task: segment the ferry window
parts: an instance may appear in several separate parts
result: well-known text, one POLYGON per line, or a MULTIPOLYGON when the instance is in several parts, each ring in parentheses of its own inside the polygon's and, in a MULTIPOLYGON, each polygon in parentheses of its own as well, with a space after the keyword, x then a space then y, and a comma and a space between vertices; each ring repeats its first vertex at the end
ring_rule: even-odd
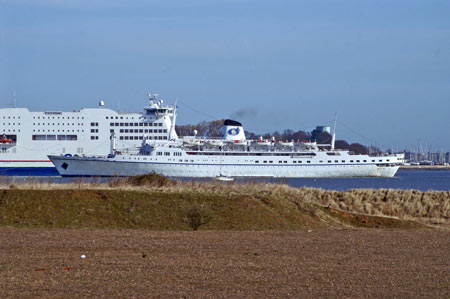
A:
POLYGON ((114 133, 114 129, 110 129, 110 133, 114 133))
POLYGON ((322 159, 321 161, 320 159, 319 163, 323 163, 322 159))
POLYGON ((257 160, 255 160, 255 163, 259 163, 259 161, 257 160))
POLYGON ((108 115, 107 117, 106 115, 106 119, 109 119, 108 115))
POLYGON ((391 160, 389 159, 385 160, 388 162, 391 160))
POLYGON ((159 129, 158 132, 161 133, 162 133, 162 129, 159 129))
POLYGON ((329 160, 328 159, 328 163, 331 163, 333 161, 329 160))
POLYGON ((129 137, 127 136, 125 136, 125 140, 129 140, 129 137))
POLYGON ((143 133, 143 129, 139 129, 139 133, 143 133))
POLYGON ((115 126, 119 126, 119 123, 115 123, 115 126))
POLYGON ((345 160, 340 161, 343 163, 345 163, 345 160))
POLYGON ((125 126, 128 126, 128 123, 125 123, 125 126))
POLYGON ((148 126, 153 126, 153 123, 148 123, 148 126))
POLYGON ((338 163, 338 160, 335 160, 335 163, 338 163))
POLYGON ((128 129, 124 129, 122 130, 126 133, 128 133, 128 129))
POLYGON ((382 162, 381 158, 379 161, 380 162, 382 162))
POLYGON ((355 161, 359 163, 360 161, 361 160, 357 160, 355 161))
POLYGON ((122 136, 121 135, 119 139, 122 140, 125 138, 122 136))
POLYGON ((134 136, 134 140, 139 140, 139 136, 134 136))
POLYGON ((32 135, 32 140, 40 141, 42 140, 46 140, 46 135, 32 135))
POLYGON ((367 162, 367 160, 363 160, 363 162, 367 162))
POLYGON ((135 128, 134 133, 138 133, 139 131, 140 130, 136 129, 135 128))
POLYGON ((110 126, 114 126, 114 123, 110 123, 110 126))
POLYGON ((144 123, 144 126, 148 126, 149 124, 148 123, 144 123))
POLYGON ((350 160, 350 163, 353 163, 353 160, 350 160))
POLYGON ((284 163, 287 163, 287 161, 284 161, 284 163))
POLYGON ((161 156, 162 154, 162 152, 157 152, 156 154, 157 156, 161 156))
POLYGON ((120 129, 120 133, 124 133, 124 130, 122 129, 120 129))
POLYGON ((302 163, 302 161, 298 161, 298 163, 302 163))
POLYGON ((139 126, 139 123, 134 123, 134 126, 139 126))
POLYGON ((165 156, 170 156, 170 152, 165 152, 165 154, 164 152, 165 156))
POLYGON ((311 163, 312 162, 308 160, 307 163, 311 163))
POLYGON ((267 161, 263 161, 263 163, 267 163, 267 161))
POLYGON ((375 162, 375 160, 372 160, 372 162, 375 162))
POLYGON ((153 129, 149 129, 148 131, 149 133, 153 133, 153 129))
POLYGON ((139 126, 143 126, 144 124, 143 123, 139 123, 139 126))
POLYGON ((273 163, 273 161, 269 161, 269 163, 273 163))
POLYGON ((124 126, 124 123, 120 123, 120 126, 124 126))
POLYGON ((296 164, 298 162, 294 160, 293 163, 296 164))
POLYGON ((143 140, 143 136, 139 136, 139 140, 143 140))
POLYGON ((77 135, 67 135, 66 138, 66 140, 76 141, 77 139, 77 135))
POLYGON ((166 133, 167 133, 167 129, 164 129, 163 132, 166 133))
POLYGON ((278 161, 278 163, 282 163, 282 161, 278 161))
POLYGON ((56 140, 56 135, 47 135, 47 140, 56 140))
POLYGON ((120 117, 120 119, 123 119, 123 117, 120 117))

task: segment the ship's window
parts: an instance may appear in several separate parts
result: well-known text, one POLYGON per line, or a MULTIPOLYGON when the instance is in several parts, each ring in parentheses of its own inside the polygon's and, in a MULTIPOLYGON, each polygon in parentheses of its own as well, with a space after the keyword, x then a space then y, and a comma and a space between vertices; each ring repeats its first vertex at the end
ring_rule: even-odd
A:
POLYGON ((263 161, 263 163, 267 163, 267 161, 263 161))
POLYGON ((139 123, 134 123, 134 126, 139 126, 139 123))
POLYGON ((367 160, 363 160, 363 162, 367 162, 367 160))
POLYGON ((273 163, 273 161, 269 161, 269 163, 273 163))
POLYGON ((134 136, 134 140, 139 140, 139 136, 134 136))
POLYGON ((328 160, 328 163, 332 163, 332 161, 330 160, 328 160))
POLYGON ((312 162, 308 160, 307 163, 311 163, 312 162))
POLYGON ((139 136, 139 140, 143 140, 143 136, 139 136))
POLYGON ((165 156, 170 156, 170 152, 165 152, 165 154, 164 152, 165 156))
POLYGON ((372 160, 372 162, 375 162, 375 160, 372 160))
POLYGON ((322 159, 321 161, 320 159, 319 163, 323 163, 322 159))
POLYGON ((284 163, 287 163, 287 161, 284 161, 284 163))
POLYGON ((125 138, 122 136, 120 136, 119 139, 122 140, 125 138))
POLYGON ((114 133, 114 129, 110 129, 110 133, 114 133))
POLYGON ((167 133, 167 129, 165 129, 164 128, 163 133, 167 133))
POLYGON ((139 133, 143 133, 143 129, 139 129, 139 133))
POLYGON ((157 157, 158 156, 162 156, 162 152, 156 152, 157 157))
POLYGON ((107 117, 106 115, 106 119, 109 119, 108 115, 107 117))
POLYGON ((153 123, 148 123, 148 126, 153 126, 153 123))
POLYGON ((353 163, 353 160, 350 160, 350 163, 353 163))
POLYGON ((338 163, 338 160, 335 160, 335 163, 338 163))
POLYGON ((123 119, 123 117, 120 117, 120 119, 123 119))
POLYGON ((359 163, 360 161, 361 160, 357 160, 355 161, 359 163))
POLYGON ((382 162, 381 158, 379 161, 380 162, 382 162))
POLYGON ((135 128, 134 133, 138 133, 139 131, 140 130, 136 129, 135 128))
POLYGON ((298 161, 298 163, 302 163, 302 161, 298 161))
POLYGON ((110 123, 110 126, 114 126, 114 123, 110 123))
POLYGON ((143 126, 144 124, 143 123, 139 123, 139 126, 143 126))
POLYGON ((149 126, 149 124, 148 123, 144 123, 144 126, 149 126))
POLYGON ((57 140, 66 140, 66 135, 57 135, 57 140))
POLYGON ((129 137, 127 136, 125 136, 125 140, 129 140, 129 137))
POLYGON ((125 122, 125 126, 128 126, 130 124, 126 123, 125 122))
POLYGON ((120 129, 120 133, 123 133, 125 131, 122 129, 120 129))
POLYGON ((47 140, 56 140, 56 135, 47 135, 47 140))
POLYGON ((343 163, 345 163, 345 160, 340 161, 343 163))

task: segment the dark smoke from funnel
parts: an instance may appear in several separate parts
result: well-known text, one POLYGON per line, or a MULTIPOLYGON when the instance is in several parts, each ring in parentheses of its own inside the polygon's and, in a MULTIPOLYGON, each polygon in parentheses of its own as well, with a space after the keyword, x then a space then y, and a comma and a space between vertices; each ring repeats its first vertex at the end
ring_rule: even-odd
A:
POLYGON ((242 108, 234 112, 230 115, 230 118, 234 120, 249 120, 256 119, 258 115, 258 113, 257 109, 248 107, 249 108, 242 108))

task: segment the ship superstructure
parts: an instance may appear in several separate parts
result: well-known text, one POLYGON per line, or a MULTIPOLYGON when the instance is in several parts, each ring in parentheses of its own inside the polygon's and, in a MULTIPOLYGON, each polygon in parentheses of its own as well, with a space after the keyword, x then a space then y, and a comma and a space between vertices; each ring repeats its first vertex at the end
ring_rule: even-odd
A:
POLYGON ((78 111, 68 112, 53 111, 39 112, 32 112, 25 108, 8 108, 0 109, 0 141, 0 164, 0 173, 4 175, 58 175, 54 166, 48 158, 48 155, 100 155, 110 152, 110 137, 113 132, 116 137, 116 148, 123 152, 137 152, 145 135, 148 140, 152 140, 156 144, 177 138, 174 125, 176 105, 168 106, 154 94, 149 94, 149 104, 139 113, 124 113, 105 108, 101 101, 98 108, 84 108, 78 111))

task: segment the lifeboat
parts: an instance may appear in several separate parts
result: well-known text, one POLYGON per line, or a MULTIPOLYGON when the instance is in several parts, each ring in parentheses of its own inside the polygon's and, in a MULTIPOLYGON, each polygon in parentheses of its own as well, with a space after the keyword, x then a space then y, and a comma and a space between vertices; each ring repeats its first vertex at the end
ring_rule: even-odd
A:
POLYGON ((8 138, 4 135, 3 136, 0 140, 0 143, 5 144, 9 144, 13 143, 13 140, 8 138))

